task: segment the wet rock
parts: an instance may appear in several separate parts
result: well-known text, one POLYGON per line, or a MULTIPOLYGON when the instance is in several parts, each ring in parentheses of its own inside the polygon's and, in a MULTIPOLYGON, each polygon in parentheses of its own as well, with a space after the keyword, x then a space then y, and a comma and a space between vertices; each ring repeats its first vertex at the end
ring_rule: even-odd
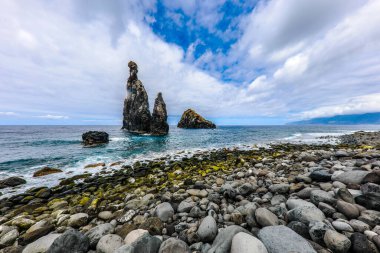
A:
POLYGON ((74 228, 78 228, 87 224, 88 216, 89 218, 88 214, 84 213, 79 213, 71 215, 68 221, 68 225, 74 228))
POLYGON ((6 188, 9 187, 14 187, 19 185, 27 183, 25 182, 27 181, 19 177, 9 177, 9 178, 2 180, 0 180, 0 189, 6 188))
POLYGON ((172 238, 167 239, 169 240, 164 241, 161 245, 159 250, 158 253, 174 253, 172 252, 181 253, 191 253, 191 252, 187 244, 184 242, 178 239, 172 238))
POLYGON ((278 225, 279 223, 277 216, 267 209, 265 208, 258 208, 255 212, 256 221, 263 227, 270 226, 278 225))
POLYGON ((169 126, 167 122, 167 116, 166 105, 163 99, 162 94, 163 93, 159 92, 155 101, 154 107, 151 120, 151 129, 150 131, 152 135, 157 135, 159 136, 168 134, 169 128, 169 126))
POLYGON ((57 173, 61 173, 62 171, 62 170, 55 168, 47 167, 45 167, 41 169, 36 171, 33 175, 33 177, 38 177, 47 175, 57 173))
POLYGON ((197 231, 197 233, 199 237, 202 242, 212 242, 217 235, 218 231, 217 223, 216 223, 215 219, 211 216, 206 216, 202 221, 197 231))
POLYGON ((248 231, 241 227, 236 225, 233 225, 223 229, 219 232, 212 245, 212 246, 211 250, 210 248, 207 253, 229 253, 234 235, 235 235, 240 232, 249 233, 248 231))
POLYGON ((82 142, 84 146, 94 146, 107 143, 109 142, 109 137, 108 133, 100 131, 88 131, 82 135, 82 142))
POLYGON ((113 233, 114 231, 114 227, 109 223, 104 223, 106 224, 101 224, 91 229, 87 232, 84 234, 89 238, 90 242, 90 246, 91 248, 95 248, 100 238, 107 234, 113 233))
POLYGON ((356 202, 361 205, 369 209, 380 211, 380 193, 378 192, 370 192, 372 193, 368 193, 361 195, 357 196, 355 199, 356 202))
POLYGON ((349 250, 351 245, 351 241, 345 236, 339 233, 332 230, 327 230, 324 236, 324 241, 328 248, 337 253, 345 253, 349 250))
POLYGON ((258 237, 266 247, 267 251, 271 253, 297 252, 308 253, 316 253, 316 252, 306 239, 303 238, 295 232, 287 227, 282 225, 278 226, 269 226, 262 229, 258 232, 258 237))
POLYGON ((112 253, 117 249, 124 245, 123 240, 120 236, 113 234, 107 234, 101 238, 97 244, 96 249, 97 253, 112 253))
POLYGON ((203 128, 210 129, 216 128, 215 124, 210 121, 207 120, 193 110, 192 109, 188 109, 183 113, 181 118, 179 122, 178 123, 177 127, 181 128, 198 129, 203 128))
POLYGON ((166 222, 170 219, 171 219, 174 214, 174 210, 170 204, 171 203, 165 202, 158 205, 155 210, 155 214, 161 221, 166 222))
POLYGON ((90 241, 88 237, 84 236, 83 234, 78 231, 73 229, 68 229, 70 230, 65 231, 61 236, 54 240, 54 241, 49 248, 47 252, 48 253, 65 253, 69 252, 74 253, 86 253, 88 250, 90 245, 90 241))
POLYGON ((24 248, 22 252, 25 253, 42 253, 47 252, 50 247, 56 239, 60 237, 63 234, 55 234, 51 233, 51 234, 46 235, 33 242, 29 244, 24 248))
POLYGON ((33 225, 22 235, 21 239, 24 245, 31 242, 47 234, 54 229, 54 226, 47 220, 41 220, 33 225))
POLYGON ((268 253, 268 252, 265 246, 261 241, 254 237, 246 233, 240 232, 234 236, 232 241, 230 253, 249 253, 253 252, 258 253, 268 253))

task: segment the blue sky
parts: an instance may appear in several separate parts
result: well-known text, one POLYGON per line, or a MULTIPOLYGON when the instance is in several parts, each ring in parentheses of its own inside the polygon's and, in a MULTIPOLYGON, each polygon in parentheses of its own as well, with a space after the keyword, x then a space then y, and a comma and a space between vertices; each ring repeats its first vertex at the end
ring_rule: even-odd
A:
POLYGON ((314 1, 292 0, 254 0, 250 1, 228 0, 201 1, 197 0, 176 1, 166 0, 119 1, 87 0, 46 1, 42 0, 3 0, 0 12, 2 19, 0 26, 0 124, 121 124, 123 101, 126 94, 125 86, 128 75, 127 61, 134 60, 139 64, 139 77, 147 89, 151 107, 156 93, 162 91, 170 117, 169 123, 174 124, 185 109, 192 108, 219 124, 282 124, 290 121, 337 115, 373 112, 380 112, 380 15, 380 0, 324 0, 314 1))

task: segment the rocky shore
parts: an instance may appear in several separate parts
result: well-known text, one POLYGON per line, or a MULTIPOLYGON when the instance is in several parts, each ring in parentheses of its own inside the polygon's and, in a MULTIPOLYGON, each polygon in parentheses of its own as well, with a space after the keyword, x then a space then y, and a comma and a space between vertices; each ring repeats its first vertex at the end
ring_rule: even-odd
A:
MULTIPOLYGON (((62 180, 60 185, 52 188, 42 187, 31 189, 22 194, 2 199, 0 203, 0 252, 22 252, 26 253, 47 252, 186 253, 190 252, 213 253, 230 253, 341 252, 380 252, 380 150, 375 147, 358 143, 335 145, 305 145, 283 144, 273 145, 269 148, 252 148, 248 150, 224 149, 201 153, 178 160, 160 159, 136 163, 131 166, 125 165, 111 173, 85 174, 62 180)), ((115 164, 102 164, 103 167, 111 167, 115 164)))

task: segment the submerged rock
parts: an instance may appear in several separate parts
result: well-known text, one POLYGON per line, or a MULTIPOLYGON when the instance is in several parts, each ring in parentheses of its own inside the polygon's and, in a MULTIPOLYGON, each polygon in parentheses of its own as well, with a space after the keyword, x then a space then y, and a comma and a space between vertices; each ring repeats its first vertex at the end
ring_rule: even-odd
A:
POLYGON ((36 171, 33 175, 33 177, 38 177, 47 175, 51 174, 58 173, 62 172, 62 170, 55 168, 47 167, 45 167, 41 169, 36 171))
POLYGON ((23 179, 18 177, 9 177, 9 178, 2 180, 0 180, 0 189, 17 186, 26 183, 26 180, 23 179))
POLYGON ((95 146, 100 144, 104 144, 109 142, 109 137, 108 133, 100 131, 88 131, 82 135, 82 142, 84 146, 95 146))
POLYGON ((207 120, 193 110, 191 109, 187 109, 183 114, 177 126, 177 127, 181 128, 198 129, 206 128, 207 129, 211 129, 216 128, 216 125, 210 121, 207 120))
POLYGON ((165 135, 167 134, 169 130, 169 126, 167 122, 167 116, 166 105, 163 99, 162 94, 163 93, 159 92, 155 101, 151 122, 151 134, 154 135, 165 135))

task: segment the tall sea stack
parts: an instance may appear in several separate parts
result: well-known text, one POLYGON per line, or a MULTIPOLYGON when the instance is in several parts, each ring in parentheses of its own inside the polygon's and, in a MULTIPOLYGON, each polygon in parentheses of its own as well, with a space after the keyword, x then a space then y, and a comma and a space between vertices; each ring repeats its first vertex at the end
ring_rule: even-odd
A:
POLYGON ((141 134, 164 135, 168 133, 169 128, 167 122, 167 117, 166 106, 161 93, 159 93, 156 99, 152 117, 150 113, 148 95, 142 83, 137 77, 138 67, 136 63, 131 60, 128 64, 130 71, 130 75, 127 84, 127 96, 124 102, 123 119, 123 126, 122 128, 132 133, 141 134))
POLYGON ((155 103, 152 115, 151 124, 151 134, 154 135, 165 135, 167 134, 169 130, 169 126, 167 122, 167 116, 166 105, 163 99, 162 94, 163 93, 159 92, 155 101, 155 103))

